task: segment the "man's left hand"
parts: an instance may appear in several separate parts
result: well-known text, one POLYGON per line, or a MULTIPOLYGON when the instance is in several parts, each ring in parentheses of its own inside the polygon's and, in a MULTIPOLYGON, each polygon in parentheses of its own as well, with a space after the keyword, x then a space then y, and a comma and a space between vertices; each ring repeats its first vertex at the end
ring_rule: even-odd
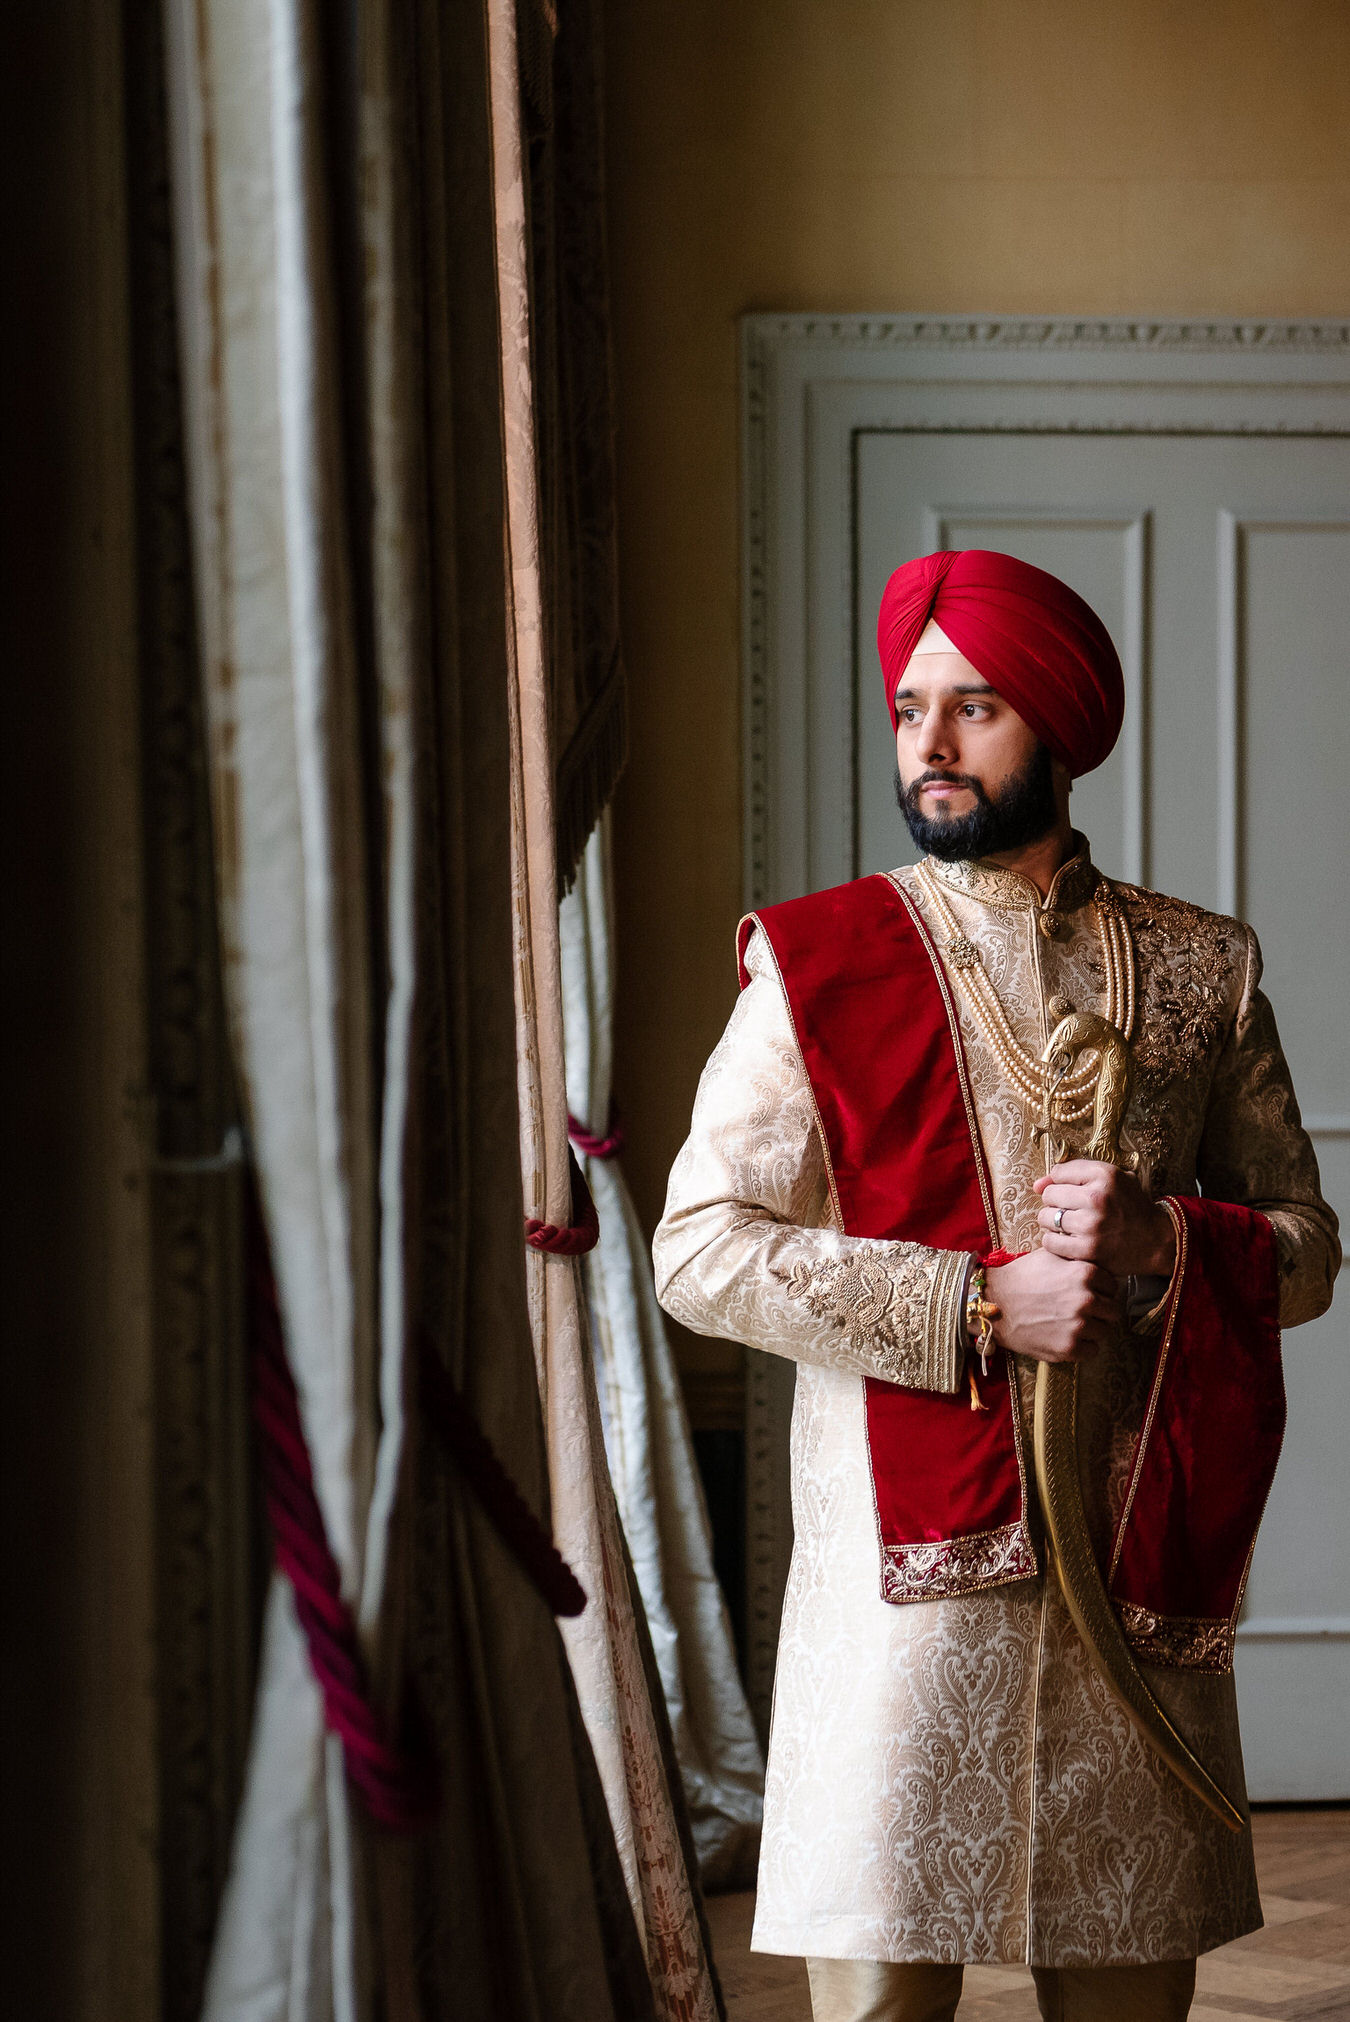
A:
POLYGON ((1038 1215, 1044 1249, 1067 1259, 1093 1262, 1122 1278, 1132 1275, 1171 1275, 1175 1259, 1175 1232, 1168 1211, 1151 1200, 1135 1175, 1119 1167, 1095 1160, 1073 1159, 1054 1166, 1049 1174, 1033 1183, 1043 1202, 1038 1215))

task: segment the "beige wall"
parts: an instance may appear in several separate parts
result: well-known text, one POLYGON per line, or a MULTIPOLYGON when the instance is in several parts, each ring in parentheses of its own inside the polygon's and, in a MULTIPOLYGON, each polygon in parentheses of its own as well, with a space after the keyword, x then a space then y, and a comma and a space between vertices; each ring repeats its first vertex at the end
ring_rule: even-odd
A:
MULTIPOLYGON (((655 1221, 701 1067, 734 996, 731 935, 741 908, 736 318, 744 310, 1077 312, 1302 316, 1350 312, 1350 4, 1339 0, 889 0, 610 0, 607 24, 611 233, 620 406, 621 569, 632 704, 631 756, 616 811, 620 981, 617 1091, 629 1124, 628 1168, 646 1225, 655 1221)), ((684 1339, 685 1368, 728 1366, 724 1350, 684 1339)))

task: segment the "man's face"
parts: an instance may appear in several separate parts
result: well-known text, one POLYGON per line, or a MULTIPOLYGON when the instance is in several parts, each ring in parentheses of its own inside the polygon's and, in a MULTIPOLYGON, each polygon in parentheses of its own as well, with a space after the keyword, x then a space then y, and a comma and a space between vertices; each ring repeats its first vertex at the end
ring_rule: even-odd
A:
POLYGON ((910 661, 896 696, 897 756, 901 785, 907 791, 919 780, 925 781, 918 795, 921 811, 928 817, 959 816, 972 812, 977 798, 961 778, 977 778, 991 799, 1015 776, 1023 772, 1038 746, 1037 736, 964 656, 954 650, 920 654, 910 661))
POLYGON ((896 697, 898 796, 916 844, 936 855, 950 857, 993 854, 1022 846, 1050 831, 1058 816, 1051 760, 1034 732, 957 650, 918 653, 909 664, 896 697))

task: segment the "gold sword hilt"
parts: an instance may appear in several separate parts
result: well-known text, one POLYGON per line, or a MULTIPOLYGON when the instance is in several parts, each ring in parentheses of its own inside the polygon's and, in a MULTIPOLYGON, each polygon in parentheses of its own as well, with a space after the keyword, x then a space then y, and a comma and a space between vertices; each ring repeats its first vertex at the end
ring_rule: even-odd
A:
POLYGON ((1054 1092, 1072 1070, 1079 1054, 1095 1051, 1101 1056, 1095 1092, 1091 1138, 1080 1156, 1112 1164, 1134 1165, 1132 1155, 1122 1160, 1119 1141, 1134 1082, 1131 1050, 1121 1031, 1105 1019, 1093 1013, 1072 1012, 1058 1023, 1041 1056, 1046 1072, 1045 1116, 1037 1136, 1051 1136, 1054 1092))

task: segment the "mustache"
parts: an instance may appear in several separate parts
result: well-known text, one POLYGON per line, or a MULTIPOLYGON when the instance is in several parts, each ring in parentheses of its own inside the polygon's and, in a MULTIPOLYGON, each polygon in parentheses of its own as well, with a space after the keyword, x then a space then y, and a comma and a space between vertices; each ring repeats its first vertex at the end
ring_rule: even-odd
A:
POLYGON ((903 789, 903 800, 913 809, 917 809, 918 797, 925 786, 938 783, 962 787, 972 792, 982 805, 988 802, 987 791, 980 780, 974 776, 928 769, 903 789))

